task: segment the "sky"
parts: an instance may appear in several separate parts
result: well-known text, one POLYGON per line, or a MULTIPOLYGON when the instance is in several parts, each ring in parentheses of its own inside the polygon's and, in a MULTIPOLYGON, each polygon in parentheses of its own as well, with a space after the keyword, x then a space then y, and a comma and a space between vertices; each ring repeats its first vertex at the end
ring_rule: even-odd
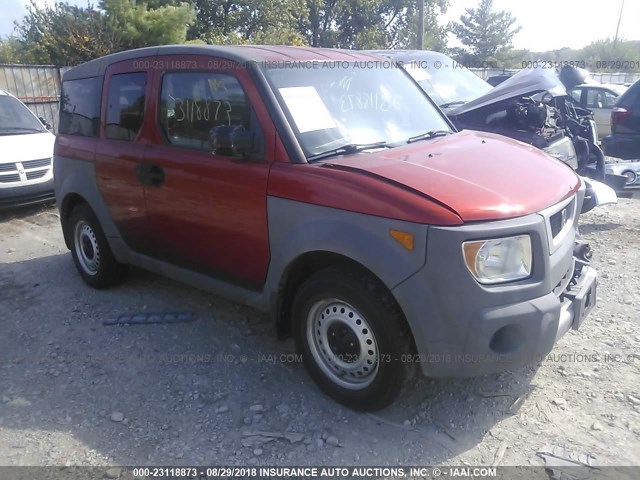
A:
MULTIPOLYGON (((622 0, 494 0, 494 9, 510 11, 516 18, 522 29, 514 39, 514 47, 536 51, 545 51, 564 47, 581 48, 596 40, 614 37, 622 0)), ((5 37, 13 32, 13 21, 22 19, 26 13, 25 7, 30 0, 0 0, 0 36, 5 37)), ((620 27, 620 37, 629 40, 640 40, 640 29, 637 24, 640 17, 640 0, 625 0, 624 10, 620 27)), ((452 20, 458 20, 467 8, 475 8, 481 0, 451 0, 448 12, 439 19, 444 24, 452 20)), ((68 3, 83 6, 87 5, 87 0, 67 0, 68 3)), ((37 4, 53 3, 53 0, 36 0, 37 4)))

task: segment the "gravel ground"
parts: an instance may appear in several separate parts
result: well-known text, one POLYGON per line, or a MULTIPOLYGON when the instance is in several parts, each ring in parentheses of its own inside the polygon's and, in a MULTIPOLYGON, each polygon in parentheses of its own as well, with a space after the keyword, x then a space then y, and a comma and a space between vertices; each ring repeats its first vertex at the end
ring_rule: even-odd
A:
POLYGON ((55 208, 26 209, 0 218, 0 465, 260 465, 264 464, 293 465, 544 465, 537 452, 550 449, 602 465, 640 465, 640 208, 640 191, 635 196, 583 216, 581 230, 594 249, 594 264, 600 274, 598 305, 579 331, 570 331, 542 364, 512 372, 464 380, 419 380, 409 395, 377 415, 352 412, 322 395, 296 361, 293 343, 276 341, 267 318, 251 310, 175 282, 134 269, 127 283, 108 291, 96 291, 83 284, 64 245, 55 208), (146 312, 194 312, 198 319, 185 323, 120 326, 102 325, 120 315, 146 312))

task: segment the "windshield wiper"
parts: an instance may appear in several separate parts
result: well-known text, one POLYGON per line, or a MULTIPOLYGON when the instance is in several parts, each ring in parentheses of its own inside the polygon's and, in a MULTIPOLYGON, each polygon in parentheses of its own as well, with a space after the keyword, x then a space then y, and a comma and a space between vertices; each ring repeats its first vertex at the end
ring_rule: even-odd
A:
POLYGON ((457 100, 459 101, 454 101, 446 103, 439 105, 440 107, 444 109, 449 108, 453 106, 460 105, 467 103, 466 101, 462 100, 457 100))
POLYGON ((341 154, 351 154, 366 150, 377 148, 393 148, 385 141, 365 144, 355 144, 357 143, 348 144, 323 152, 311 156, 306 159, 309 161, 313 161, 341 154))
POLYGON ((411 136, 407 141, 408 144, 423 140, 444 136, 451 134, 452 132, 444 130, 434 130, 412 137, 411 136))

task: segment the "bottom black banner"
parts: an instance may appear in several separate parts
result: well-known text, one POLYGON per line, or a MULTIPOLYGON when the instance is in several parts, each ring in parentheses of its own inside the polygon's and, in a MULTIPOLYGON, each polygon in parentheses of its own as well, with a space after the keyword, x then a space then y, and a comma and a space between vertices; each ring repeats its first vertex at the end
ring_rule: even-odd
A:
POLYGON ((362 479, 366 480, 383 479, 419 479, 442 480, 461 479, 543 480, 640 480, 640 466, 571 466, 537 467, 504 466, 496 467, 444 466, 437 467, 415 466, 351 466, 347 467, 307 466, 190 466, 174 467, 146 466, 62 467, 0 466, 0 480, 162 480, 226 480, 245 479, 249 480, 276 479, 362 479))

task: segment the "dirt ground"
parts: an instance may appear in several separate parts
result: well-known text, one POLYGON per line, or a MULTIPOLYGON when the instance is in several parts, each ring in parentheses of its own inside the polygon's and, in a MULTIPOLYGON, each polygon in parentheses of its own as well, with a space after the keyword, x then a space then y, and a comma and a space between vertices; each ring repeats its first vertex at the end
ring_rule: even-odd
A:
POLYGON ((632 198, 622 198, 618 205, 598 209, 582 217, 581 230, 595 251, 593 262, 600 274, 598 305, 579 331, 570 331, 540 366, 468 380, 422 380, 393 406, 374 415, 354 412, 331 401, 317 389, 295 358, 293 343, 277 341, 265 316, 193 288, 135 269, 126 283, 112 290, 96 291, 83 284, 63 243, 56 210, 52 207, 32 208, 0 216, 0 465, 324 465, 544 465, 538 451, 554 449, 604 465, 640 465, 640 190, 632 198), (102 324, 124 314, 148 312, 193 312, 198 319, 186 323, 120 326, 102 324))

